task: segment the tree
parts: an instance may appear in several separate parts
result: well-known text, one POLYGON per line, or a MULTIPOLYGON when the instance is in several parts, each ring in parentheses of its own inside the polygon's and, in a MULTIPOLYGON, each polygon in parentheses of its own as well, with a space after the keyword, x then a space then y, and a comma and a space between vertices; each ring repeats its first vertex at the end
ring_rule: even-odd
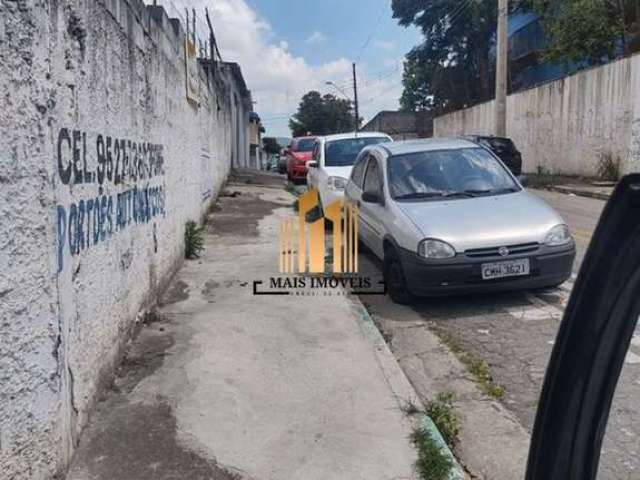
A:
POLYGON ((393 17, 403 26, 415 26, 421 30, 425 38, 422 44, 412 49, 407 56, 403 77, 404 92, 401 99, 403 110, 429 110, 437 115, 469 106, 492 98, 494 91, 495 68, 490 54, 494 41, 497 18, 497 0, 392 0, 393 17))
POLYGON ((264 137, 263 140, 263 146, 264 150, 267 154, 271 154, 274 155, 280 153, 280 146, 277 141, 276 138, 272 137, 264 137))
POLYGON ((637 0, 528 0, 528 5, 541 15, 543 27, 547 36, 548 45, 544 53, 544 59, 551 61, 572 62, 587 61, 591 64, 604 63, 616 57, 616 47, 622 44, 626 54, 630 52, 628 29, 637 14, 637 0))
POLYGON ((354 126, 354 116, 352 104, 349 100, 344 99, 340 99, 331 94, 327 94, 323 96, 317 91, 310 91, 302 97, 297 112, 290 120, 289 125, 292 132, 293 136, 303 136, 308 134, 315 135, 326 135, 345 132, 353 130, 354 126))

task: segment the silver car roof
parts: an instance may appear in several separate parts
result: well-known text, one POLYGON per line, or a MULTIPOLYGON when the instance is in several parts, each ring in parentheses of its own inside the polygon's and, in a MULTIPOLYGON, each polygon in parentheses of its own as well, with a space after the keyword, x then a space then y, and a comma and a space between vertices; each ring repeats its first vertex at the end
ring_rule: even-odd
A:
POLYGON ((390 156, 397 155, 408 154, 429 151, 469 148, 479 148, 476 143, 466 140, 458 138, 432 138, 426 139, 400 141, 378 145, 372 148, 385 150, 390 156))

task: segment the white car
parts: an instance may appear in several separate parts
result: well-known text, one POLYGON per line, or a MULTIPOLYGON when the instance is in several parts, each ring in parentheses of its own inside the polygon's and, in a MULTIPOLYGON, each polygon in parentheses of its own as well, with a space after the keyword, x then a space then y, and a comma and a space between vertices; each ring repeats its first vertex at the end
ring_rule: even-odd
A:
POLYGON ((345 188, 353 166, 360 152, 365 147, 393 141, 390 137, 384 133, 368 132, 351 133, 332 135, 317 138, 312 160, 308 162, 307 185, 318 190, 322 206, 327 206, 335 201, 343 198, 345 188))
POLYGON ((359 206, 359 239, 382 261, 387 289, 392 299, 399 303, 409 303, 414 296, 431 296, 537 288, 559 285, 570 277, 575 256, 575 244, 568 227, 559 214, 540 198, 526 191, 503 163, 493 153, 469 141, 458 139, 432 139, 428 140, 389 143, 365 148, 357 160, 346 188, 346 202, 359 206))

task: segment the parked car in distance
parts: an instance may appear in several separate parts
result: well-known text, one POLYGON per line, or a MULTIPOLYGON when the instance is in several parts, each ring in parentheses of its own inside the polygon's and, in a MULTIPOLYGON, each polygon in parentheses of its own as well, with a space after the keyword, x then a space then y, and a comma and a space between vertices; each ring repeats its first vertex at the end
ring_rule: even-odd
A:
POLYGON ((276 154, 277 155, 272 155, 268 156, 268 158, 266 166, 266 170, 272 172, 276 172, 278 171, 278 167, 279 161, 280 156, 276 154))
POLYGON ((391 142, 392 138, 383 133, 371 132, 352 133, 331 135, 318 138, 309 167, 307 178, 308 187, 318 189, 321 205, 326 206, 336 200, 342 199, 347 182, 354 164, 362 149, 368 146, 391 142))
POLYGON ((416 296, 437 296, 558 286, 570 277, 575 256, 575 244, 568 227, 560 215, 541 199, 523 189, 516 178, 492 152, 469 141, 461 139, 431 139, 427 140, 389 143, 365 148, 357 160, 346 188, 346 201, 359 206, 359 238, 383 263, 384 278, 391 298, 398 303, 408 303, 416 296))
POLYGON ((287 166, 288 160, 286 152, 286 148, 283 148, 279 156, 277 169, 279 174, 286 174, 287 172, 287 166))
POLYGON ((307 172, 307 162, 311 160, 316 141, 316 137, 298 137, 293 139, 286 151, 287 159, 287 177, 289 181, 296 182, 306 181, 307 172))
POLYGON ((500 158, 503 162, 511 171, 516 176, 520 176, 522 173, 522 158, 521 154, 517 149, 514 143, 511 139, 507 138, 491 136, 471 135, 461 137, 489 149, 500 158))

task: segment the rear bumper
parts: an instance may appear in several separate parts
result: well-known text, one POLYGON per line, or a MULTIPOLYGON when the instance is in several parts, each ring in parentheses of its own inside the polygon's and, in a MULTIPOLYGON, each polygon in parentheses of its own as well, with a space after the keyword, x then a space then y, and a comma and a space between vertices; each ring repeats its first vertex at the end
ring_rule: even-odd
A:
POLYGON ((296 180, 306 180, 307 172, 307 170, 306 165, 302 164, 304 165, 290 165, 288 171, 290 177, 296 180))
POLYGON ((571 276, 575 253, 575 244, 558 247, 540 246, 536 252, 520 255, 513 255, 506 258, 502 257, 470 258, 463 254, 443 261, 430 261, 423 259, 413 252, 406 250, 401 250, 400 254, 409 290, 414 295, 428 297, 508 291, 541 288, 560 284, 571 276), (482 280, 481 264, 519 259, 528 258, 530 262, 530 274, 526 276, 504 278, 493 280, 482 280))

